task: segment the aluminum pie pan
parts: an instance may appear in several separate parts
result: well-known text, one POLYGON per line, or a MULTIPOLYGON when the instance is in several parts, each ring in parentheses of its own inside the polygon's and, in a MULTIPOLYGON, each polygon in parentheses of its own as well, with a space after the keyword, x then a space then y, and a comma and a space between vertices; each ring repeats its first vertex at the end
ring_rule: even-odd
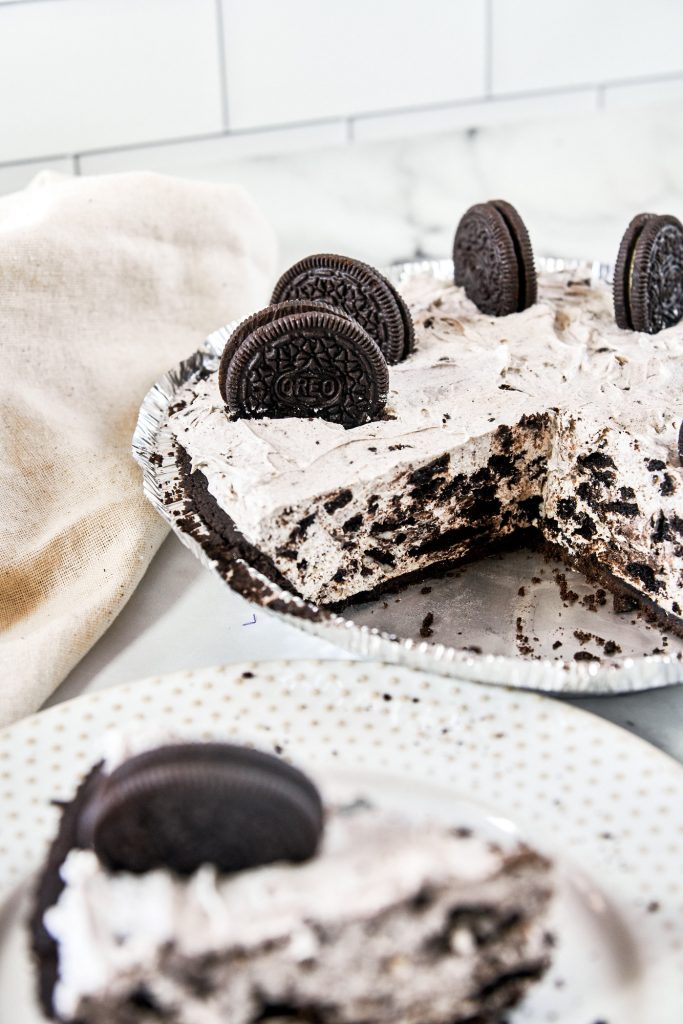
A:
MULTIPOLYGON (((453 614, 462 616, 463 638, 461 642, 433 642, 417 637, 415 608, 420 606, 412 588, 410 601, 403 596, 405 612, 390 607, 399 603, 393 595, 377 601, 377 607, 351 606, 341 614, 329 611, 288 592, 238 555, 223 569, 202 544, 209 531, 195 510, 187 510, 167 417, 182 388, 201 374, 216 371, 224 344, 239 321, 234 321, 210 335, 198 351, 162 376, 149 391, 142 403, 132 443, 133 456, 142 468, 144 494, 185 546, 229 587, 262 608, 309 633, 340 646, 358 657, 405 665, 450 677, 551 693, 596 694, 634 692, 683 682, 683 642, 670 636, 671 645, 662 653, 628 655, 611 661, 562 659, 545 653, 525 657, 511 650, 493 651, 474 642, 480 625, 487 640, 500 648, 499 624, 479 620, 477 601, 485 609, 492 605, 491 596, 501 599, 496 565, 488 560, 473 563, 467 573, 483 591, 474 599, 475 614, 468 619, 456 593, 458 584, 445 581, 461 572, 451 573, 438 581, 429 580, 429 601, 422 597, 422 612, 451 599, 453 614), (376 610, 385 619, 384 608, 395 614, 388 627, 370 624, 376 610), (405 614, 411 616, 410 629, 398 624, 405 614)), ((611 281, 612 268, 604 263, 549 257, 536 260, 540 271, 569 271, 592 281, 611 281)), ((431 273, 437 280, 452 280, 452 260, 427 260, 393 265, 383 272, 396 286, 414 274, 431 273)), ((604 630, 603 622, 585 615, 583 603, 578 609, 569 608, 561 630, 573 632, 575 620, 604 630)), ((641 623, 653 635, 646 640, 651 644, 663 630, 641 623)), ((623 617, 612 616, 611 627, 624 629, 623 617)), ((555 569, 544 579, 534 576, 542 585, 551 584, 555 569)), ((538 601, 541 609, 548 605, 548 592, 538 601)), ((544 573, 539 561, 533 571, 544 573)), ((526 579, 514 578, 515 587, 526 579)))

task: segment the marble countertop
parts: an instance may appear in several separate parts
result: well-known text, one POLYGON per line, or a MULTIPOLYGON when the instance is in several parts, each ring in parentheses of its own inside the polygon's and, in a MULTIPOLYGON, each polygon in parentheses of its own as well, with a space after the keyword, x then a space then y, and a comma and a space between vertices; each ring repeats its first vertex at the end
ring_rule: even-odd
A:
MULTIPOLYGON (((643 209, 683 215, 683 119, 658 110, 491 127, 477 131, 229 162, 203 163, 190 153, 180 154, 176 163, 153 168, 189 177, 241 182, 249 189, 276 227, 281 241, 280 268, 313 251, 339 251, 381 266, 394 261, 448 255, 457 219, 471 203, 496 196, 512 200, 526 220, 537 253, 613 260, 623 231, 632 216, 643 209)), ((252 608, 208 573, 174 536, 166 539, 138 589, 112 626, 51 697, 49 705, 82 693, 161 673, 230 661, 278 658, 348 658, 348 654, 257 610, 254 624, 252 608)), ((577 704, 635 732, 683 761, 683 685, 637 694, 571 699, 577 704)))

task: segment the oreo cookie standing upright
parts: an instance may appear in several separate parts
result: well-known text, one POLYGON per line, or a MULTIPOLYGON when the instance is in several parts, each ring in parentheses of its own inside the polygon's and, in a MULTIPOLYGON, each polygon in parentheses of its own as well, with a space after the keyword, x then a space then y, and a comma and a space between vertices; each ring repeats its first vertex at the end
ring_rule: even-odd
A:
POLYGON ((322 308, 315 311, 281 316, 254 329, 246 335, 232 356, 225 372, 223 393, 228 411, 237 417, 248 418, 319 417, 351 428, 379 418, 386 401, 389 383, 387 364, 379 348, 367 332, 349 317, 337 311, 322 308))
POLYGON ((404 331, 403 336, 403 348, 402 353, 397 361, 400 362, 406 359, 414 351, 415 345, 415 334, 413 321, 407 305, 395 286, 388 279, 382 278, 392 293, 396 301, 403 324, 404 331))
POLYGON ((379 271, 357 260, 333 254, 317 254, 305 258, 288 269, 276 283, 271 300, 274 304, 291 299, 321 301, 343 310, 365 329, 378 345, 389 365, 405 359, 414 346, 414 334, 412 320, 406 304, 397 291, 379 271))
MULTIPOLYGON (((271 304, 244 319, 237 324, 227 341, 223 350, 218 370, 218 385, 222 398, 226 401, 225 384, 229 365, 234 355, 244 341, 256 328, 272 322, 282 316, 296 313, 313 312, 331 308, 322 303, 305 300, 289 300, 284 302, 271 304)), ((334 311, 344 315, 340 310, 334 311)))
POLYGON ((622 237, 615 265, 613 283, 613 300, 615 319, 618 326, 623 329, 633 329, 630 311, 630 300, 629 296, 631 271, 636 241, 645 223, 656 215, 649 213, 638 213, 630 222, 622 237))
POLYGON ((620 328, 654 334, 679 322, 683 316, 683 225, 675 216, 641 213, 632 219, 621 240, 614 271, 613 294, 615 319, 620 328))
POLYGON ((522 311, 535 303, 537 295, 537 282, 532 248, 527 229, 517 210, 504 200, 492 200, 473 206, 463 215, 456 230, 453 247, 454 283, 464 288, 467 295, 483 313, 494 316, 503 316, 522 311))

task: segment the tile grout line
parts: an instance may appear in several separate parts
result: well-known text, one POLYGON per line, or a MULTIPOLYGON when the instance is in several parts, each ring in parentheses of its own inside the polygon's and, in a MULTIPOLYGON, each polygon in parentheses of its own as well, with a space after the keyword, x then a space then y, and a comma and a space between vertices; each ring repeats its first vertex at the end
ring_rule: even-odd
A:
MULTIPOLYGON (((617 79, 607 82, 591 83, 502 94, 490 97, 439 102, 417 107, 408 107, 351 114, 345 117, 318 118, 313 120, 264 125, 258 127, 234 130, 227 129, 188 136, 123 144, 71 153, 57 153, 0 162, 0 170, 69 159, 81 174, 81 159, 172 146, 184 146, 199 142, 209 142, 223 139, 255 137, 282 132, 332 125, 336 123, 345 123, 349 141, 355 138, 355 123, 378 118, 430 113, 435 111, 464 109, 490 101, 493 107, 510 102, 539 99, 546 97, 564 97, 574 94, 596 90, 604 96, 614 87, 626 88, 652 84, 683 82, 683 73, 677 72, 672 74, 626 79, 617 79)), ((16 0, 16 2, 46 2, 46 0, 16 0)))
MULTIPOLYGON (((115 145, 103 148, 81 150, 77 153, 46 154, 39 156, 0 162, 0 170, 32 164, 41 164, 49 161, 82 159, 128 152, 134 152, 144 149, 156 149, 171 146, 183 146, 195 143, 218 141, 225 139, 237 139, 289 132, 301 129, 324 127, 337 124, 342 125, 349 119, 341 116, 332 116, 328 118, 318 118, 308 121, 289 122, 284 124, 276 124, 236 130, 229 129, 171 138, 158 139, 115 145)), ((57 2, 57 0, 25 0, 25 2, 57 2)))
POLYGON ((225 44, 225 27, 222 0, 215 0, 216 20, 219 70, 220 80, 222 122, 224 131, 229 131, 229 112, 227 78, 227 64, 225 44))
MULTIPOLYGON (((40 164, 51 163, 61 161, 69 161, 73 162, 74 157, 73 153, 43 154, 38 157, 29 157, 24 159, 20 159, 5 161, 0 161, 0 170, 10 169, 14 167, 26 167, 35 164, 40 164)), ((32 2, 32 0, 25 0, 25 2, 32 2)))
MULTIPOLYGON (((30 2, 45 2, 45 0, 4 0, 4 2, 0 3, 0 9, 4 7, 18 6, 20 4, 23 6, 30 2)), ((51 0, 51 2, 55 2, 55 0, 51 0)))

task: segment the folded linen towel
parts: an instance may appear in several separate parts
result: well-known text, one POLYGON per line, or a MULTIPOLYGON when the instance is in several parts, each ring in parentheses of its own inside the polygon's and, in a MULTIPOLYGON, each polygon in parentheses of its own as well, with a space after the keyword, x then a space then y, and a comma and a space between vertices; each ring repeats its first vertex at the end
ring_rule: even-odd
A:
POLYGON ((264 303, 275 260, 274 234, 245 191, 238 187, 188 182, 151 174, 136 173, 72 179, 43 174, 26 190, 0 199, 0 726, 36 710, 113 620, 133 591, 166 533, 164 523, 143 497, 140 473, 129 452, 140 400, 158 376, 195 350, 210 331, 264 303))

